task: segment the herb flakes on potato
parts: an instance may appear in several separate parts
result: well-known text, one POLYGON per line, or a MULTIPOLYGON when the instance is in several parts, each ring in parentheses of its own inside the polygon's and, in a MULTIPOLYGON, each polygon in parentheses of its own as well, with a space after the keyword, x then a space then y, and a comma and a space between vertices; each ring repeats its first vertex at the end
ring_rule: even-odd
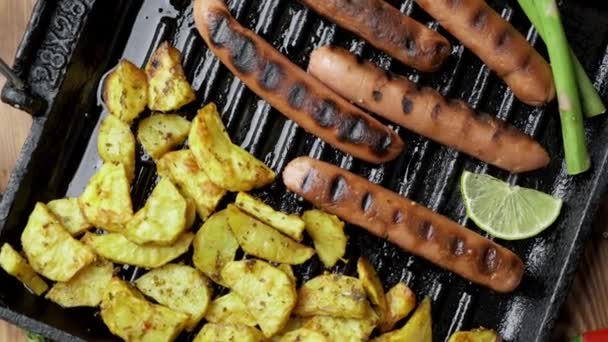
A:
POLYGON ((109 115, 103 119, 99 128, 97 143, 98 152, 102 160, 107 163, 122 164, 124 167, 130 183, 133 180, 135 172, 135 139, 128 124, 125 123, 113 115, 109 115))
POLYGON ((217 298, 211 302, 205 314, 205 319, 209 322, 214 323, 218 323, 244 325, 253 327, 257 325, 257 320, 253 317, 240 297, 234 292, 230 292, 227 294, 217 298))
POLYGON ((331 268, 344 256, 348 239, 344 232, 344 223, 337 216, 326 213, 320 210, 308 210, 303 213, 302 218, 304 220, 307 233, 311 236, 316 250, 320 259, 326 268, 331 268))
POLYGON ((342 318, 326 316, 314 316, 306 321, 303 327, 320 333, 326 337, 328 341, 354 342, 367 341, 375 328, 375 324, 369 319, 360 319, 342 318))
POLYGON ((148 106, 151 110, 164 112, 176 110, 195 100, 196 96, 190 84, 186 78, 181 62, 182 58, 180 51, 175 48, 165 41, 157 49, 152 55, 145 68, 145 72, 148 78, 149 85, 148 100, 148 106))
POLYGON ((86 220, 78 202, 78 198, 65 198, 61 199, 53 200, 47 203, 47 207, 51 213, 57 218, 66 230, 73 236, 77 236, 91 228, 91 224, 86 220))
POLYGON ((109 112, 127 124, 131 124, 145 109, 148 102, 148 80, 145 72, 127 60, 121 60, 113 71, 110 72, 105 80, 103 88, 103 98, 109 112))
POLYGON ((52 287, 45 297, 65 308, 74 307, 84 307, 82 306, 94 307, 98 306, 108 285, 111 280, 113 275, 114 267, 112 263, 103 259, 98 260, 87 266, 80 271, 71 279, 65 282, 58 282, 52 287))
POLYGON ((51 280, 58 281, 66 281, 72 278, 76 273, 95 260, 96 256, 92 249, 79 241, 73 238, 70 234, 50 212, 45 205, 38 202, 30 215, 26 226, 21 235, 21 243, 25 254, 32 268, 38 273, 51 280))
POLYGON ((192 342, 260 342, 265 341, 264 335, 256 328, 248 326, 235 324, 226 324, 206 323, 192 342))
POLYGON ((278 342, 325 342, 336 341, 334 340, 329 340, 322 334, 313 330, 308 329, 304 328, 302 328, 289 332, 282 337, 278 342))
POLYGON ((145 151, 155 160, 159 159, 165 154, 183 143, 187 137, 190 130, 190 121, 176 114, 166 114, 156 113, 140 121, 137 132, 137 139, 142 145, 145 151))
POLYGON ((0 250, 0 267, 6 271, 10 275, 16 278, 35 294, 40 295, 47 291, 48 287, 46 283, 34 270, 28 263, 26 259, 21 256, 10 244, 4 243, 0 250))
POLYGON ((261 260, 251 259, 230 262, 222 269, 222 278, 231 290, 238 294, 246 305, 250 312, 256 319, 266 337, 271 337, 280 331, 285 325, 289 319, 290 314, 297 301, 297 296, 295 285, 287 275, 282 271, 261 260))

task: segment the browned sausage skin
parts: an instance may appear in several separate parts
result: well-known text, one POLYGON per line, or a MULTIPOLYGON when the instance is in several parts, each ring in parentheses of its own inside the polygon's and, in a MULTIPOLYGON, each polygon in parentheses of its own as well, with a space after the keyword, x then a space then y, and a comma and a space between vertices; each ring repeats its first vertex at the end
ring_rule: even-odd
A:
POLYGON ((520 258, 512 252, 439 214, 415 203, 365 179, 333 165, 306 157, 300 157, 290 162, 283 172, 283 180, 288 189, 302 196, 316 206, 343 219, 348 222, 362 227, 377 236, 385 238, 407 251, 424 258, 473 282, 486 286, 499 292, 508 292, 514 290, 520 282, 523 274, 524 266, 520 258))
POLYGON ((544 59, 511 24, 506 21, 482 0, 415 0, 419 5, 432 16, 447 30, 478 56, 483 62, 509 85, 516 97, 525 103, 538 106, 550 102, 555 96, 555 90, 550 66, 544 59))
POLYGON ((347 99, 374 113, 426 137, 475 157, 490 164, 512 172, 522 172, 534 170, 546 166, 550 161, 548 153, 540 144, 504 121, 484 113, 478 113, 462 101, 446 100, 435 90, 425 87, 421 88, 404 77, 392 74, 367 61, 361 59, 341 48, 325 46, 312 51, 308 71, 330 88, 347 99))
POLYGON ((396 8, 381 0, 300 0, 305 4, 321 15, 332 21, 338 25, 360 36, 372 45, 405 64, 422 71, 436 71, 451 53, 451 46, 448 40, 444 37, 411 18, 403 14, 396 8))
POLYGON ((369 162, 380 163, 392 160, 404 149, 404 143, 396 133, 348 102, 291 62, 260 37, 240 25, 230 14, 223 0, 195 0, 194 5, 194 16, 197 29, 211 50, 224 64, 231 71, 253 91, 305 130, 314 134, 336 148, 369 162))

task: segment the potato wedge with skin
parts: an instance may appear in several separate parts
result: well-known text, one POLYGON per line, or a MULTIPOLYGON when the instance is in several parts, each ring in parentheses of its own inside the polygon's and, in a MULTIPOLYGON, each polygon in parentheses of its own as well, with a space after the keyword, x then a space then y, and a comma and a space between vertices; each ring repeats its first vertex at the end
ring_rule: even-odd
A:
POLYGON ((142 145, 144 149, 155 161, 171 150, 182 144, 188 136, 190 129, 190 121, 176 114, 160 114, 158 113, 144 119, 139 123, 137 133, 137 139, 142 145))
POLYGON ((175 48, 165 41, 157 49, 153 54, 145 67, 145 71, 148 78, 149 85, 148 100, 148 106, 151 110, 164 112, 176 110, 195 100, 196 96, 192 87, 186 78, 182 65, 182 57, 180 51, 175 48))
POLYGON ((208 285, 207 280, 198 270, 189 266, 176 264, 168 264, 159 268, 153 269, 136 280, 135 285, 143 294, 153 299, 160 304, 164 305, 176 311, 185 313, 189 316, 186 326, 186 330, 190 331, 195 328, 204 315, 208 307, 212 294, 212 292, 208 285))
POLYGON ((300 264, 311 258, 315 253, 314 249, 299 243, 283 235, 279 232, 260 221, 242 212, 235 205, 228 205, 227 210, 229 227, 238 241, 242 249, 247 253, 262 259, 281 263, 292 264, 300 264))
POLYGON ((147 341, 151 342, 164 341, 173 341, 184 329, 188 316, 183 313, 175 311, 163 306, 150 303, 136 290, 127 283, 117 278, 113 278, 109 283, 108 287, 104 294, 100 307, 101 318, 112 333, 127 341, 147 341))
POLYGON ((203 327, 199 333, 198 333, 193 342, 260 342, 265 341, 264 335, 257 329, 253 327, 243 325, 231 324, 224 324, 207 323, 203 327))
POLYGON ((168 178, 162 178, 159 183, 155 187, 143 208, 138 211, 132 220, 127 223, 124 235, 130 240, 138 244, 144 244, 151 243, 164 246, 172 245, 177 239, 186 229, 187 209, 187 202, 168 178))
POLYGON ((400 282, 394 286, 386 293, 387 309, 384 315, 384 319, 380 326, 380 331, 385 332, 391 330, 397 322, 406 317, 416 306, 416 297, 412 290, 404 283, 400 282))
POLYGON ((303 327, 320 333, 326 337, 328 341, 359 342, 368 340, 375 327, 374 323, 369 320, 363 319, 362 320, 345 318, 341 318, 326 316, 315 316, 306 321, 303 327))
POLYGON ((90 223, 86 219, 80 208, 77 198, 64 198, 51 201, 47 203, 47 207, 51 213, 56 217, 66 230, 73 236, 79 235, 92 227, 90 223))
POLYGON ((96 253, 105 258, 114 262, 124 264, 148 268, 155 268, 166 264, 187 252, 194 235, 194 234, 187 232, 180 236, 174 244, 169 246, 139 245, 129 240, 121 234, 115 233, 111 233, 100 235, 90 233, 86 233, 82 240, 86 244, 94 249, 96 253))
POLYGON ((197 115, 193 121, 189 137, 189 145, 199 166, 204 170, 214 184, 229 191, 247 191, 270 184, 275 179, 276 175, 270 168, 240 147, 231 142, 214 103, 210 103, 199 110, 197 115))
POLYGON ((102 160, 107 163, 122 164, 125 168, 126 173, 130 182, 133 180, 135 172, 135 139, 128 124, 125 123, 113 115, 109 115, 103 119, 99 128, 97 143, 98 152, 102 160))
POLYGON ((303 232, 305 227, 305 223, 299 216, 285 213, 275 210, 270 206, 266 204, 262 201, 244 192, 239 192, 235 201, 235 205, 244 212, 265 223, 297 241, 301 241, 303 237, 303 232))
POLYGON ((211 302, 205 315, 205 319, 209 322, 214 323, 233 324, 251 326, 253 327, 257 325, 257 321, 249 311, 247 307, 240 297, 235 292, 230 292, 227 294, 217 298, 211 302))
MULTIPOLYGON (((376 307, 381 316, 385 316, 384 315, 387 309, 387 303, 382 282, 381 282, 375 269, 365 257, 359 257, 357 264, 357 269, 358 275, 371 303, 376 307)), ((384 317, 380 318, 384 321, 384 317)))
POLYGON ((448 342, 500 342, 501 338, 499 337, 495 331, 488 329, 483 328, 479 328, 469 331, 462 331, 456 332, 449 338, 448 342))
POLYGON ((337 274, 324 274, 311 279, 305 283, 298 291, 298 302, 293 312, 295 315, 304 317, 321 316, 328 316, 346 318, 363 319, 367 319, 372 310, 367 298, 365 291, 359 279, 353 277, 337 274))
POLYGON ((7 243, 4 243, 0 250, 0 267, 6 271, 7 273, 16 278, 35 294, 40 295, 47 291, 48 287, 46 283, 34 270, 22 256, 7 243))
POLYGON ((96 259, 96 255, 90 247, 73 238, 69 233, 42 203, 37 203, 34 209, 30 215, 26 226, 21 236, 21 242, 23 250, 32 268, 38 273, 51 280, 58 281, 66 281, 70 279, 79 271, 96 259))
POLYGON ((130 187, 124 166, 108 163, 104 163, 100 169, 93 175, 79 199, 79 204, 85 217, 93 226, 104 229, 109 231, 120 232, 124 230, 124 226, 133 216, 133 212, 132 203, 130 195, 130 187))
POLYGON ((187 149, 178 151, 169 152, 157 161, 157 168, 158 174, 170 178, 180 191, 184 197, 188 198, 194 201, 198 215, 205 221, 215 210, 220 201, 226 193, 226 190, 216 185, 210 179, 207 175, 198 165, 191 151, 187 149))
POLYGON ((326 213, 320 210, 308 210, 303 213, 302 218, 305 223, 306 230, 313 240, 314 245, 320 259, 327 269, 332 267, 345 255, 347 241, 347 237, 344 233, 344 223, 337 216, 326 213))
MULTIPOLYGON (((339 340, 329 340, 322 334, 313 330, 308 329, 304 328, 301 328, 296 330, 289 332, 282 337, 279 341, 282 342, 324 342, 337 341, 339 340)), ((340 340, 341 341, 345 340, 340 340)))
POLYGON ((148 100, 148 80, 145 72, 127 60, 121 60, 114 70, 108 75, 104 82, 103 98, 109 112, 127 124, 131 124, 147 106, 148 100))
POLYGON ((431 306, 430 298, 426 297, 422 302, 405 325, 401 328, 384 334, 372 340, 374 342, 394 342, 409 341, 432 342, 432 329, 431 306))
POLYGON ((225 209, 211 216, 196 233, 193 243, 193 265, 198 269, 215 282, 226 287, 222 279, 221 273, 224 266, 235 259, 236 253, 239 247, 238 241, 234 236, 228 225, 228 214, 225 209))
POLYGON ((114 267, 112 263, 103 259, 98 259, 97 261, 87 266, 80 271, 71 279, 66 282, 57 282, 44 297, 50 300, 65 308, 86 306, 91 307, 95 307, 99 305, 110 281, 113 275, 114 267))
POLYGON ((256 319, 266 337, 270 337, 281 331, 289 319, 290 314, 297 301, 295 285, 284 272, 261 260, 251 259, 247 260, 233 261, 226 265, 222 271, 222 278, 228 286, 243 300, 250 312, 256 319))

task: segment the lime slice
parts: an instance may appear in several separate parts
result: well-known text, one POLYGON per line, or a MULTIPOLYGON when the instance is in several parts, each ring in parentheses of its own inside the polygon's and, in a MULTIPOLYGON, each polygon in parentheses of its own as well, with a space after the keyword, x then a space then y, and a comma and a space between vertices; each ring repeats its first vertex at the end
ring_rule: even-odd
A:
POLYGON ((512 186, 496 178, 487 175, 471 173, 465 170, 461 179, 461 189, 466 208, 467 216, 481 229, 495 237, 507 240, 518 240, 533 237, 549 227, 558 217, 562 206, 562 201, 542 192, 517 186, 512 186))

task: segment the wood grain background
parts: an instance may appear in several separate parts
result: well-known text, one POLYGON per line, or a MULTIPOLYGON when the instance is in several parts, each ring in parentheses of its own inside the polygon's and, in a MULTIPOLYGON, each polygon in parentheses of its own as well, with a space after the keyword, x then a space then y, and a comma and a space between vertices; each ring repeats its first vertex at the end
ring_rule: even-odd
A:
MULTIPOLYGON (((602 232, 608 231, 608 201, 605 201, 596 221, 596 233, 593 239, 589 242, 572 290, 557 325, 555 332, 555 341, 561 341, 585 331, 608 327, 608 239, 602 239, 602 232)), ((8 177, 18 155, 21 146, 26 137, 32 121, 29 116, 0 102, 0 191, 4 190, 8 177)), ((34 0, 0 0, 0 56, 11 65, 14 53, 29 19, 34 0)), ((0 320, 0 342, 16 342, 25 341, 20 329, 0 320)), ((0 87, 4 84, 4 80, 0 75, 0 87)))

